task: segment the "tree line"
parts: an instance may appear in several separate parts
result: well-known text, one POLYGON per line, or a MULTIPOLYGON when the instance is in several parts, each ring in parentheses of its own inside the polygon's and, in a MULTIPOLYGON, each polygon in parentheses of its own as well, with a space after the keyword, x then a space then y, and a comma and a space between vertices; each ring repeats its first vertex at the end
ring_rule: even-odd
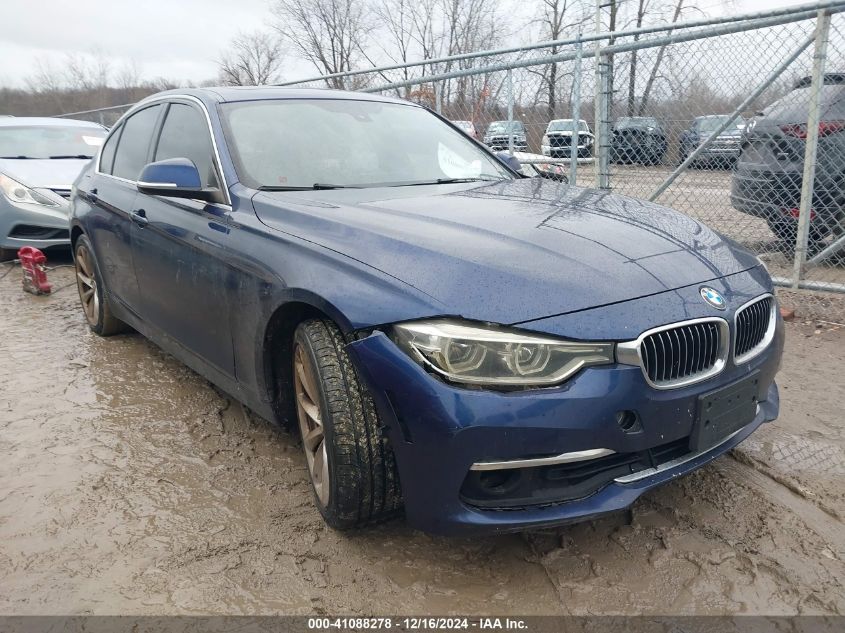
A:
MULTIPOLYGON (((370 85, 417 79, 427 75, 470 69, 504 60, 505 56, 434 62, 438 59, 508 45, 570 38, 596 30, 595 0, 527 0, 518 4, 501 0, 270 0, 264 29, 239 33, 216 56, 217 76, 183 81, 143 78, 134 64, 113 65, 106 55, 68 55, 64 64, 56 66, 40 62, 24 88, 0 88, 0 114, 47 115, 112 106, 132 102, 163 89, 188 85, 250 85, 279 83, 293 60, 313 68, 315 75, 331 75, 390 64, 415 63, 419 65, 388 72, 330 78, 321 83, 331 88, 357 89, 370 85)), ((667 75, 673 51, 665 47, 646 57, 628 54, 614 66, 614 96, 625 105, 621 115, 643 115, 651 108, 655 83, 667 75)), ((571 97, 573 64, 558 62, 525 68, 516 97, 521 106, 547 119, 566 114, 571 97)), ((600 29, 616 31, 656 24, 670 24, 703 13, 695 0, 612 0, 603 3, 600 29)), ((480 119, 479 109, 496 110, 501 107, 505 73, 489 73, 457 78, 440 84, 440 102, 463 118, 480 119)), ((399 96, 434 105, 435 95, 432 85, 418 85, 395 91, 399 96)), ((510 56, 506 59, 561 53, 561 47, 553 46, 510 56)), ((593 104, 587 102, 581 114, 585 119, 593 104)), ((115 117, 105 113, 105 122, 115 117)))

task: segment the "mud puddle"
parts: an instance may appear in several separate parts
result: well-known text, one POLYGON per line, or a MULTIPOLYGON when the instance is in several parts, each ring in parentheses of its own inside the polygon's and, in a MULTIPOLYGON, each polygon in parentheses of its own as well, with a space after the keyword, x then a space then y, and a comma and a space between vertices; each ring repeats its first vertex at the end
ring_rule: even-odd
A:
MULTIPOLYGON (((203 613, 287 613, 630 614, 840 613, 845 611, 843 522, 842 421, 836 412, 845 392, 845 333, 815 333, 813 326, 789 325, 782 418, 756 433, 736 454, 647 495, 627 514, 557 530, 472 540, 433 537, 411 530, 401 519, 365 532, 342 535, 325 528, 312 505, 301 451, 293 435, 257 417, 136 334, 100 340, 86 330, 72 285, 42 299, 22 294, 17 270, 0 281, 0 588, 0 613, 192 614, 203 613)), ((57 288, 73 282, 70 269, 51 273, 57 288)))

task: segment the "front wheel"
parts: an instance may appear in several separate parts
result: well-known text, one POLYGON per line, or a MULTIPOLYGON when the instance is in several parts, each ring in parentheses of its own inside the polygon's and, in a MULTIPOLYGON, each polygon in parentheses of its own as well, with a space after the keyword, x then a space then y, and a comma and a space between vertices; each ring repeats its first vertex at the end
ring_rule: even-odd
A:
POLYGON ((302 441, 316 505, 328 525, 339 530, 357 527, 389 518, 401 508, 401 495, 394 457, 372 401, 360 381, 345 348, 346 343, 337 327, 329 321, 313 319, 299 324, 294 336, 293 355, 294 398, 302 441))

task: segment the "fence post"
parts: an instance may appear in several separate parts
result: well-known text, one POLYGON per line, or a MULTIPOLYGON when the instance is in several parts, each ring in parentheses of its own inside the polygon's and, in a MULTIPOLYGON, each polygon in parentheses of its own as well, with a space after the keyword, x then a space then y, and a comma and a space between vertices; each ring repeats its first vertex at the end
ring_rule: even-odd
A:
POLYGON ((514 100, 512 74, 512 70, 509 68, 506 73, 507 101, 508 125, 508 150, 510 155, 514 155, 513 131, 512 127, 514 104, 514 100))
POLYGON ((573 185, 577 185, 578 149, 578 124, 580 120, 581 84, 581 71, 582 65, 583 45, 580 40, 581 36, 581 32, 579 29, 576 45, 576 53, 574 61, 574 71, 571 110, 571 117, 573 120, 573 134, 571 143, 569 177, 569 183, 573 185))
POLYGON ((441 83, 435 81, 434 83, 435 105, 435 109, 437 114, 442 115, 442 90, 441 83))
POLYGON ((820 10, 816 21, 815 42, 809 107, 801 193, 793 270, 793 288, 798 288, 805 272, 814 187, 820 116, 820 95, 824 82, 824 74, 830 27, 830 11, 820 10))
POLYGON ((611 89, 610 74, 610 62, 607 54, 601 54, 597 59, 597 93, 595 119, 595 130, 596 134, 595 155, 596 187, 602 189, 610 189, 609 160, 609 134, 611 89))

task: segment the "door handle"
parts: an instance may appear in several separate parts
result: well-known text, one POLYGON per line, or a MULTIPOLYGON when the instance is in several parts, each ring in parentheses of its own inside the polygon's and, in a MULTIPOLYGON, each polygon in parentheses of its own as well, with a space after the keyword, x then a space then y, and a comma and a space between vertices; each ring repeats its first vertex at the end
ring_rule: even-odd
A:
POLYGON ((131 217, 132 221, 138 226, 142 228, 148 225, 149 221, 146 216, 146 213, 144 209, 138 209, 132 212, 131 217))

